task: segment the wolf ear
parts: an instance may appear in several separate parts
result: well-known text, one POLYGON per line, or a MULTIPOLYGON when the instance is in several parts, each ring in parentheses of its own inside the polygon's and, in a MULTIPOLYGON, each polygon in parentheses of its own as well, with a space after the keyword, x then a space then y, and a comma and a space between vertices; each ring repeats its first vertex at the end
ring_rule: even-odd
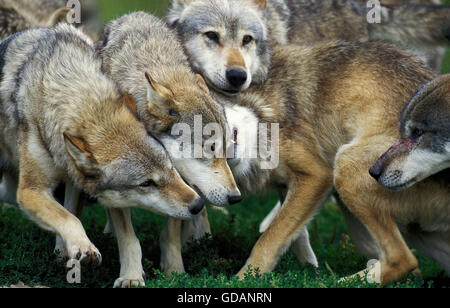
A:
POLYGON ((171 6, 167 15, 166 19, 170 27, 175 27, 180 18, 187 6, 197 0, 173 0, 171 6))
POLYGON ((267 0, 252 0, 262 9, 266 9, 267 5, 267 0))
POLYGON ((75 14, 72 8, 60 8, 53 13, 48 20, 46 26, 50 28, 55 26, 59 23, 67 20, 66 18, 69 13, 75 14))
POLYGON ((147 73, 146 71, 145 76, 148 82, 148 93, 147 97, 149 102, 151 98, 152 91, 154 91, 160 95, 162 97, 168 100, 172 99, 174 95, 172 91, 164 86, 155 81, 148 72, 147 73))
POLYGON ((64 134, 64 139, 67 151, 73 160, 76 165, 84 175, 90 177, 94 177, 98 176, 99 172, 97 166, 97 162, 92 154, 89 149, 87 142, 81 138, 75 137, 66 132, 64 134))
POLYGON ((127 93, 125 93, 123 97, 124 102, 127 107, 136 118, 138 118, 137 104, 134 98, 131 94, 127 93))
POLYGON ((200 74, 196 74, 197 82, 197 83, 200 87, 203 90, 207 93, 209 94, 209 89, 207 85, 205 80, 204 79, 200 74))

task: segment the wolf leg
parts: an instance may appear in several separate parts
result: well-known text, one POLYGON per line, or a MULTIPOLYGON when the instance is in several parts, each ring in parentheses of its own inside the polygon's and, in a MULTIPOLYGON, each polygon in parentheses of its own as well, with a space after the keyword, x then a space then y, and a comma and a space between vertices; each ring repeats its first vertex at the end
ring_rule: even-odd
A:
POLYGON ((318 261, 313 249, 310 243, 309 232, 306 226, 300 231, 298 237, 293 243, 291 248, 293 252, 294 252, 296 256, 298 261, 303 264, 309 263, 318 269, 318 261))
POLYGON ((51 189, 54 185, 53 174, 54 171, 48 168, 53 165, 53 161, 46 150, 41 150, 39 140, 35 140, 28 136, 24 139, 31 143, 31 147, 25 142, 19 145, 19 182, 17 194, 17 200, 22 209, 37 223, 42 227, 47 230, 57 233, 64 241, 66 250, 70 258, 92 263, 97 264, 101 264, 101 255, 98 250, 90 241, 80 221, 57 202, 52 195, 51 189))
POLYGON ((111 224, 118 242, 121 266, 120 277, 115 281, 114 288, 123 288, 140 287, 145 286, 145 274, 142 265, 142 253, 140 244, 135 234, 132 223, 130 209, 118 209, 108 208, 107 210, 111 218, 111 224))
MULTIPOLYGON (((387 191, 381 187, 370 177, 368 170, 376 159, 365 154, 372 152, 377 143, 365 137, 364 142, 358 141, 351 145, 343 147, 338 154, 336 160, 335 179, 335 186, 342 200, 356 217, 363 223, 375 240, 380 248, 382 258, 374 269, 369 270, 370 275, 376 277, 376 280, 384 285, 394 282, 418 267, 418 262, 406 244, 395 221, 389 211, 390 207, 395 206, 392 192, 387 191)), ((356 275, 366 277, 365 271, 361 271, 356 275)))
POLYGON ((17 205, 16 195, 17 193, 17 189, 18 185, 17 176, 11 175, 8 171, 7 173, 6 171, 2 173, 0 187, 0 201, 13 205, 17 205))
POLYGON ((183 273, 185 272, 182 255, 182 240, 181 235, 182 225, 183 221, 172 218, 168 218, 164 227, 160 235, 161 259, 160 265, 163 272, 168 276, 172 276, 172 273, 183 273))
POLYGON ((188 242, 192 240, 196 241, 199 240, 208 234, 211 234, 211 229, 208 217, 207 209, 205 208, 202 213, 196 216, 189 220, 183 221, 182 222, 181 236, 182 242, 182 248, 185 247, 188 242))
POLYGON ((435 232, 430 233, 418 231, 413 231, 411 232, 405 232, 405 238, 409 244, 413 247, 417 249, 421 252, 426 256, 432 259, 441 266, 442 266, 447 273, 450 274, 450 232, 445 233, 441 233, 435 232))
MULTIPOLYGON (((80 199, 81 191, 75 187, 73 183, 68 179, 65 184, 64 203, 64 208, 74 215, 78 218, 81 219, 83 204, 80 204, 80 199)), ((56 237, 56 242, 54 251, 57 253, 59 260, 67 256, 68 256, 64 243, 63 239, 58 235, 56 237)))
MULTIPOLYGON (((302 264, 308 263, 312 265, 317 268, 318 266, 318 261, 314 251, 310 243, 309 232, 306 226, 301 231, 298 235, 297 239, 293 243, 291 249, 295 254, 298 261, 302 264)), ((281 210, 281 202, 279 201, 269 214, 263 221, 260 225, 260 233, 264 233, 268 229, 270 225, 281 210)))
POLYGON ((349 210, 338 195, 336 193, 336 201, 342 212, 347 225, 348 232, 350 237, 352 241, 355 245, 356 250, 362 255, 370 259, 379 259, 381 253, 379 248, 377 244, 367 229, 349 210))
POLYGON ((259 273, 266 273, 272 271, 275 267, 279 258, 289 246, 295 238, 303 229, 325 199, 332 191, 331 170, 305 151, 302 156, 302 159, 308 159, 308 164, 302 163, 297 165, 309 168, 306 170, 300 170, 293 175, 289 184, 290 188, 288 192, 284 203, 280 212, 266 231, 258 241, 252 251, 250 256, 245 265, 238 274, 239 278, 243 279, 248 270, 249 265, 254 269, 259 269, 259 273))

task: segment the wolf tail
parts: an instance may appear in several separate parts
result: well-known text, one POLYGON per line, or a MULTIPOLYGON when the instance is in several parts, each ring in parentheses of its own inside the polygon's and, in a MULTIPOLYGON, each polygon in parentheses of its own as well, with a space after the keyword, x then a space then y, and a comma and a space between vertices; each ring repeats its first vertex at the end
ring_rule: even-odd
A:
POLYGON ((403 4, 401 5, 383 5, 381 8, 381 23, 370 23, 371 39, 375 39, 391 41, 409 45, 450 46, 450 6, 426 4, 403 4))

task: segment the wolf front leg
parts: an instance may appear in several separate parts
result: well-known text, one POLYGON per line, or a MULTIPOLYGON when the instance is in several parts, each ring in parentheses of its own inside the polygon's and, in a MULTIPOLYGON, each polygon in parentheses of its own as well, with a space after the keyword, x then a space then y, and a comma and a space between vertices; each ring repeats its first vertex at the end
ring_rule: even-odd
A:
POLYGON ((54 177, 55 171, 53 168, 54 163, 48 152, 41 147, 39 141, 35 141, 29 140, 19 145, 19 181, 17 193, 17 200, 22 209, 37 223, 45 229, 54 232, 62 238, 65 244, 65 248, 70 258, 92 263, 97 264, 101 264, 101 255, 97 248, 93 245, 87 236, 81 223, 75 216, 70 213, 53 198, 52 193, 52 187, 54 184, 54 177))
POLYGON ((182 255, 182 249, 190 240, 198 240, 207 235, 207 234, 211 234, 211 230, 206 207, 202 212, 202 213, 189 220, 182 221, 171 218, 168 218, 160 236, 161 258, 160 267, 167 276, 171 276, 174 273, 184 273, 185 271, 182 255))
POLYGON ((302 231, 324 200, 330 193, 332 189, 332 176, 330 171, 325 168, 318 167, 315 171, 292 176, 289 185, 290 188, 285 201, 279 213, 258 241, 252 251, 250 257, 244 266, 238 274, 239 278, 244 279, 250 265, 253 270, 257 270, 262 274, 273 271, 280 257, 298 235, 302 231))
POLYGON ((130 209, 118 209, 108 208, 107 210, 111 219, 111 224, 112 230, 116 237, 118 242, 121 266, 120 277, 115 281, 114 288, 122 288, 141 287, 145 286, 145 274, 142 265, 142 253, 140 244, 135 234, 132 223, 130 209))
POLYGON ((170 276, 174 273, 184 273, 185 271, 182 255, 182 242, 181 233, 183 221, 172 218, 167 218, 166 224, 161 232, 160 236, 161 258, 160 266, 162 271, 168 276, 170 276))
MULTIPOLYGON (((64 208, 65 208, 79 219, 81 219, 83 206, 82 200, 80 200, 81 191, 77 188, 75 186, 71 180, 67 179, 65 183, 64 204, 64 208)), ((57 235, 56 238, 56 242, 54 251, 58 254, 58 258, 61 259, 69 255, 68 254, 65 248, 64 242, 62 238, 57 235)))

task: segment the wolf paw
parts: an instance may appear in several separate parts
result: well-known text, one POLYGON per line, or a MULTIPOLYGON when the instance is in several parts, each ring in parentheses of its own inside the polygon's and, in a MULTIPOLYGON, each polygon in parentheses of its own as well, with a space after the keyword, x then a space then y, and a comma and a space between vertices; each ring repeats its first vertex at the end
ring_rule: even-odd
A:
POLYGON ((145 275, 141 275, 143 276, 139 278, 122 278, 122 277, 117 279, 114 284, 114 288, 127 288, 140 287, 144 287, 145 285, 145 275))
POLYGON ((72 259, 81 261, 81 263, 86 264, 97 266, 101 265, 102 261, 102 257, 98 249, 89 241, 81 241, 77 242, 69 243, 67 245, 68 256, 72 259))

